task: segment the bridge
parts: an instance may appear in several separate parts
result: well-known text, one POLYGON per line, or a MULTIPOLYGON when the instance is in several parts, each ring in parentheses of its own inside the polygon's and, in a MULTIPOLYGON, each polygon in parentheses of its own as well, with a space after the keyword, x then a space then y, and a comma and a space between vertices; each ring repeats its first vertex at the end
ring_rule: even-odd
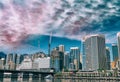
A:
POLYGON ((42 72, 38 70, 8 70, 2 69, 4 70, 0 70, 0 81, 3 82, 3 79, 5 75, 3 74, 8 73, 12 74, 10 75, 11 77, 11 81, 17 81, 18 77, 20 77, 24 80, 22 81, 28 81, 30 77, 31 74, 32 80, 40 80, 44 79, 47 75, 50 75, 54 77, 55 72, 54 71, 46 72, 42 72))

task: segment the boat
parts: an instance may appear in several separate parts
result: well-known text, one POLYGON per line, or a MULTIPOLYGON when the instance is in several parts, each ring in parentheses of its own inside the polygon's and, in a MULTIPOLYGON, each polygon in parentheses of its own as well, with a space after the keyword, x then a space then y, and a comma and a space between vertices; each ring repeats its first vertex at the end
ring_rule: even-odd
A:
POLYGON ((51 75, 49 75, 44 78, 46 79, 53 79, 53 76, 51 75))

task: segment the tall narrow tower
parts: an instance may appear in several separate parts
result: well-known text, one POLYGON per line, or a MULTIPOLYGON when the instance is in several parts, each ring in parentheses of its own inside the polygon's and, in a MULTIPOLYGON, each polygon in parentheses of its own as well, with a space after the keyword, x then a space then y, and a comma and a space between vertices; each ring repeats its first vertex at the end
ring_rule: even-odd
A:
POLYGON ((117 37, 118 47, 118 56, 120 60, 120 32, 117 33, 117 37))
POLYGON ((49 38, 48 49, 48 56, 50 57, 51 50, 51 46, 52 36, 52 31, 49 38))
POLYGON ((82 42, 82 70, 85 70, 86 68, 86 60, 85 47, 85 37, 83 37, 82 42))
POLYGON ((38 40, 38 48, 40 48, 40 40, 38 40))
POLYGON ((118 45, 116 44, 112 44, 112 55, 113 59, 111 60, 116 61, 114 60, 118 59, 119 55, 118 54, 118 45))

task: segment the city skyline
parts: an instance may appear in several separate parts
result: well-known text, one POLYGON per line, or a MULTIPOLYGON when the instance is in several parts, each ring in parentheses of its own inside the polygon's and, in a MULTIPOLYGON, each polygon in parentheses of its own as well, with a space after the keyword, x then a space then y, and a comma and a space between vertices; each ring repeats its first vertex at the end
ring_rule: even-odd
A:
POLYGON ((5 82, 9 81, 14 82, 20 81, 21 82, 28 81, 35 82, 33 81, 44 82, 42 81, 49 82, 47 81, 54 82, 59 82, 57 81, 63 82, 76 81, 74 82, 80 81, 84 82, 85 81, 120 81, 120 71, 120 0, 0 0, 0 81, 5 82))
MULTIPOLYGON (((18 52, 16 49, 21 49, 25 50, 20 52, 24 52, 27 47, 32 49, 32 51, 29 49, 26 50, 26 52, 34 52, 37 50, 35 46, 28 43, 23 43, 31 36, 36 36, 41 35, 39 36, 40 40, 46 38, 42 36, 49 36, 52 31, 52 35, 58 38, 63 38, 67 39, 80 41, 84 36, 94 34, 104 34, 106 38, 106 42, 109 43, 116 43, 117 39, 116 35, 120 30, 119 25, 120 27, 120 9, 120 5, 118 0, 113 1, 101 0, 55 0, 57 1, 52 0, 48 1, 49 0, 30 0, 32 1, 26 0, 0 0, 0 30, 0 49, 10 51, 14 49, 18 52), (52 4, 53 6, 50 5, 52 4)), ((34 37, 32 37, 32 39, 37 39, 34 37)), ((35 44, 39 43, 40 42, 36 42, 35 44)), ((45 50, 43 49, 43 51, 47 51, 45 50)))
MULTIPOLYGON (((50 36, 46 35, 30 35, 27 39, 23 41, 21 45, 18 46, 20 47, 12 47, 6 48, 0 47, 0 51, 5 53, 7 54, 11 53, 24 54, 33 54, 37 52, 43 52, 47 54, 48 54, 48 44, 50 36)), ((70 47, 79 47, 81 52, 82 52, 83 48, 82 50, 82 47, 83 43, 82 45, 83 40, 81 40, 69 39, 64 37, 60 37, 52 36, 51 49, 51 50, 56 47, 60 45, 62 45, 66 46, 65 49, 65 51, 70 51, 70 47)), ((117 34, 116 37, 116 42, 112 43, 107 43, 106 41, 106 46, 110 48, 111 56, 112 54, 112 44, 116 44, 117 46, 117 34)), ((86 37, 89 37, 93 35, 98 35, 96 34, 92 34, 90 35, 86 35, 86 37)), ((84 40, 85 35, 83 38, 84 40)), ((112 58, 111 60, 113 60, 112 58)))
MULTIPOLYGON (((119 33, 117 34, 118 40, 118 44, 112 44, 108 45, 111 46, 111 50, 105 43, 105 36, 102 34, 97 34, 86 36, 82 42, 82 44, 79 48, 78 44, 77 46, 72 46, 68 47, 70 48, 69 52, 66 52, 66 45, 60 44, 52 49, 51 49, 50 53, 52 53, 49 55, 43 52, 38 52, 31 54, 19 54, 11 53, 6 55, 5 58, 0 58, 1 62, 5 61, 6 63, 7 64, 3 65, 4 63, 1 64, 1 68, 2 70, 5 65, 5 69, 16 69, 16 67, 20 68, 21 69, 34 69, 34 66, 36 70, 37 69, 42 68, 37 66, 38 61, 47 62, 45 64, 49 65, 46 67, 49 68, 55 68, 56 72, 65 71, 71 71, 76 70, 76 71, 80 70, 85 71, 104 70, 111 70, 115 68, 119 69, 119 42, 120 44, 119 37, 119 33), (80 50, 81 46, 82 48, 83 47, 81 52, 80 50), (47 58, 48 56, 48 59, 47 60, 43 58, 47 58), (29 67, 25 68, 27 64, 28 66, 29 67), (116 52, 118 52, 118 56, 117 54, 116 52), (45 60, 47 61, 44 61, 45 60), (28 65, 29 64, 31 65, 28 65)), ((39 65, 41 65, 41 62, 40 63, 39 65)))

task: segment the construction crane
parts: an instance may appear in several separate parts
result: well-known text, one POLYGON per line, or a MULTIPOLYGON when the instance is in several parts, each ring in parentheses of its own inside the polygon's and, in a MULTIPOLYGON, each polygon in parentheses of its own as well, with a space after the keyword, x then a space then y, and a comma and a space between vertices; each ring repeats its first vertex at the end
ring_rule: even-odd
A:
POLYGON ((52 31, 49 38, 48 49, 48 57, 50 57, 51 50, 51 46, 52 38, 52 31))
POLYGON ((38 40, 38 48, 40 48, 40 40, 38 40))

